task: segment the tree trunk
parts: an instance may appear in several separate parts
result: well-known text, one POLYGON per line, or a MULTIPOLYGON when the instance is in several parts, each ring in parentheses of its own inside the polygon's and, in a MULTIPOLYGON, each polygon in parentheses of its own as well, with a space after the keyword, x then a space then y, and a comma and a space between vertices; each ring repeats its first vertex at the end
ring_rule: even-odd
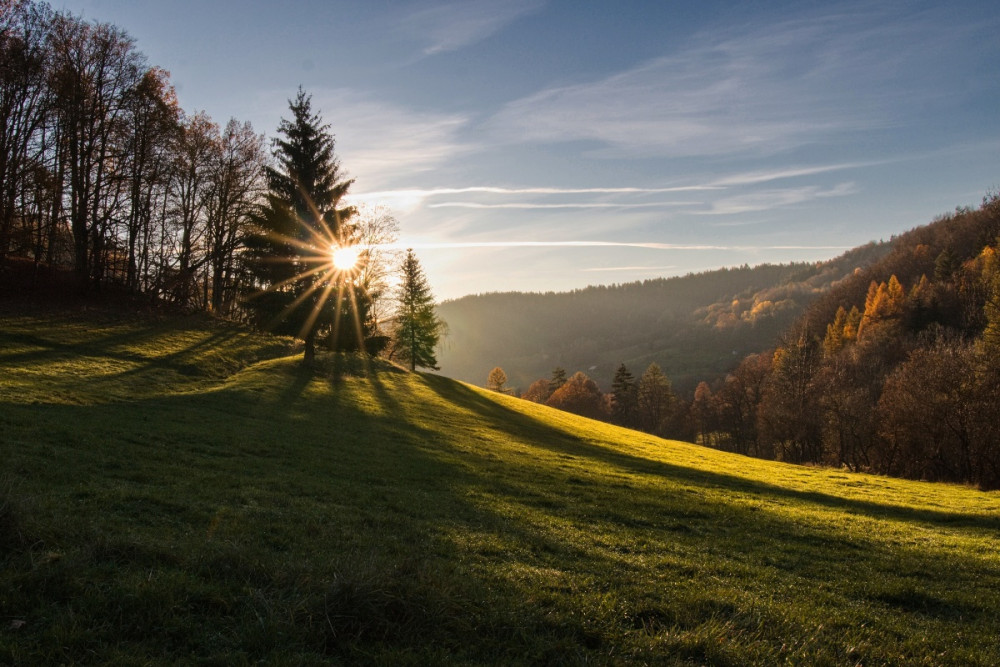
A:
POLYGON ((313 365, 315 360, 315 353, 316 331, 313 327, 306 335, 304 341, 304 348, 303 365, 308 367, 313 365))

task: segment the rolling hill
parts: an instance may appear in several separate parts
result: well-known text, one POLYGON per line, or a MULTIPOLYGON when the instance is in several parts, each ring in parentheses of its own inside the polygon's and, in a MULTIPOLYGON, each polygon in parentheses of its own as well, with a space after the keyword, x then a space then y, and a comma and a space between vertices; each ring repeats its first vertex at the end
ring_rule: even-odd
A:
POLYGON ((497 293, 473 295, 442 303, 437 310, 450 329, 438 356, 442 374, 482 386, 490 370, 499 365, 505 370, 512 386, 523 391, 537 378, 548 377, 557 365, 571 372, 583 370, 607 390, 618 365, 624 363, 638 376, 652 361, 660 364, 680 392, 690 393, 698 382, 722 376, 747 355, 769 349, 815 299, 829 291, 832 286, 886 255, 889 243, 869 243, 826 262, 735 267, 672 278, 590 288, 564 293, 497 293))
POLYGON ((94 313, 0 313, 0 664, 94 663, 321 664, 995 664, 1000 647, 995 625, 1000 608, 1000 496, 958 486, 930 484, 761 461, 627 431, 431 375, 405 373, 387 364, 340 356, 307 373, 288 354, 287 342, 223 327, 202 319, 165 320, 94 313))

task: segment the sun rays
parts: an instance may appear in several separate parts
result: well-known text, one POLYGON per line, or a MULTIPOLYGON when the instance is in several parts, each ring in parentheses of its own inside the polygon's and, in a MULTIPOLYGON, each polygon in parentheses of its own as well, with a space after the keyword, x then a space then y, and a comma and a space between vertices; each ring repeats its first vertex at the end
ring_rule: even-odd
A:
POLYGON ((304 307, 310 308, 296 336, 303 339, 313 331, 331 302, 333 307, 329 320, 329 331, 335 341, 339 339, 343 310, 349 310, 359 349, 364 349, 364 327, 359 314, 357 289, 361 289, 358 282, 367 249, 352 239, 353 228, 347 222, 341 211, 332 211, 333 225, 310 203, 315 222, 298 219, 299 237, 273 233, 269 235, 273 241, 295 250, 284 257, 272 258, 267 261, 287 263, 297 268, 294 274, 261 290, 258 295, 283 292, 296 295, 272 320, 269 326, 274 326, 287 319, 293 312, 304 307))
POLYGON ((340 272, 353 272, 358 266, 363 252, 360 245, 331 246, 331 256, 333 267, 340 272))

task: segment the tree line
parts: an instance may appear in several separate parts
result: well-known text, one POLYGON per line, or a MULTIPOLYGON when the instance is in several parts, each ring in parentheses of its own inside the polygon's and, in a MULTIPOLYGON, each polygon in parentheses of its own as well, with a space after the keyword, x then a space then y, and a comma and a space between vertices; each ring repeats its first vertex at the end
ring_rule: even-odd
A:
MULTIPOLYGON (((674 393, 671 380, 655 362, 650 364, 637 380, 624 363, 618 366, 609 393, 602 392, 597 382, 580 370, 569 377, 564 367, 555 367, 550 377, 536 380, 521 394, 520 398, 579 415, 666 437, 677 438, 688 438, 691 432, 686 423, 688 404, 674 393)), ((495 367, 487 377, 487 388, 501 393, 518 394, 516 390, 507 386, 507 376, 501 367, 495 367)))
POLYGON ((12 256, 31 259, 37 267, 70 266, 77 277, 77 289, 87 291, 114 285, 134 294, 143 294, 225 314, 233 312, 247 278, 237 253, 245 237, 250 209, 261 194, 266 153, 264 139, 247 123, 232 119, 222 128, 203 113, 187 114, 179 106, 167 72, 149 64, 128 34, 113 25, 88 22, 53 10, 45 3, 5 0, 0 25, 0 260, 12 256))
MULTIPOLYGON (((986 489, 1000 489, 1000 341, 1000 194, 989 194, 978 209, 962 209, 893 239, 888 254, 867 268, 858 269, 818 299, 773 349, 747 356, 724 378, 700 382, 689 396, 677 396, 659 366, 653 363, 637 380, 624 364, 619 365, 606 394, 582 371, 567 379, 564 369, 556 367, 551 378, 534 381, 520 397, 571 412, 672 438, 686 439, 740 454, 803 464, 819 464, 909 478, 974 484, 986 489)), ((506 375, 498 366, 489 374, 487 388, 505 391, 506 375)))
POLYGON ((986 489, 1000 488, 1000 340, 1000 196, 988 195, 978 210, 964 209, 897 238, 886 260, 852 277, 814 305, 774 351, 748 357, 721 383, 698 385, 691 409, 699 437, 706 444, 745 454, 800 463, 816 463, 909 478, 970 483, 986 489))
POLYGON ((395 253, 387 248, 398 238, 398 222, 382 207, 347 207, 343 202, 350 186, 334 153, 334 138, 302 90, 289 104, 292 120, 283 120, 268 152, 266 139, 247 122, 231 119, 222 128, 203 112, 189 114, 180 108, 167 71, 149 64, 130 36, 115 25, 89 22, 31 0, 0 0, 0 271, 13 260, 32 263, 34 281, 57 268, 70 268, 78 293, 114 290, 191 309, 199 309, 304 339, 307 361, 318 346, 386 352, 419 366, 435 368, 434 348, 444 323, 428 314, 434 302, 415 256, 407 254, 409 264, 397 267, 395 253), (332 253, 340 246, 365 247, 351 266, 335 267, 332 253), (389 291, 388 278, 394 270, 402 273, 399 294, 389 291), (396 344, 395 328, 409 326, 407 342, 396 344))
POLYGON ((498 361, 506 369, 512 384, 523 388, 555 367, 586 370, 607 390, 616 367, 623 362, 639 374, 654 360, 670 376, 676 392, 689 395, 700 381, 727 374, 741 357, 766 349, 807 310, 810 304, 837 282, 880 259, 888 250, 888 243, 872 243, 825 262, 731 267, 696 274, 606 286, 597 286, 565 293, 495 293, 467 296, 440 304, 439 312, 450 324, 450 344, 441 354, 443 372, 467 382, 480 383, 498 361))

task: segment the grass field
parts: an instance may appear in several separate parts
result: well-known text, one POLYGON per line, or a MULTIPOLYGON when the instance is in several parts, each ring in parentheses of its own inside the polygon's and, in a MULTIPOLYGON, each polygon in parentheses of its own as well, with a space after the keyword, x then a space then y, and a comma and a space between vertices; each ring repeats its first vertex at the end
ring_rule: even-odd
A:
POLYGON ((287 342, 193 320, 124 319, 104 314, 4 314, 0 318, 0 664, 527 664, 996 665, 1000 660, 1000 494, 759 461, 615 428, 446 380, 351 358, 328 358, 317 371, 305 372, 288 353, 287 342))

